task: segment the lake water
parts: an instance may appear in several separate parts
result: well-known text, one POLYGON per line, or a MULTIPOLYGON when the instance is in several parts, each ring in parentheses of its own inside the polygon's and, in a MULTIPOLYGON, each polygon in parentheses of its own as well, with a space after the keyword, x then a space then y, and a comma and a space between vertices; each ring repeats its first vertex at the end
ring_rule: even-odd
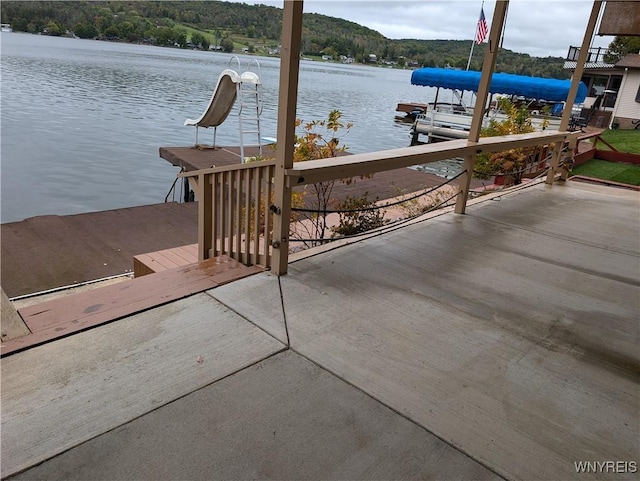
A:
MULTIPOLYGON (((195 128, 182 126, 185 118, 197 118, 207 105, 220 72, 229 65, 232 55, 227 54, 4 32, 0 35, 1 57, 1 223, 10 222, 45 214, 72 214, 163 202, 178 170, 158 156, 158 147, 194 145, 195 128)), ((394 121, 397 102, 433 100, 434 89, 409 85, 411 71, 360 66, 301 61, 297 117, 307 121, 323 119, 333 108, 342 111, 344 121, 355 125, 343 139, 350 152, 358 153, 404 147, 410 144, 409 124, 394 121)), ((280 59, 259 57, 265 105, 262 116, 262 135, 275 137, 280 59)), ((239 145, 236 109, 218 130, 218 144, 239 145)), ((200 141, 211 142, 212 135, 206 130, 200 130, 200 141)), ((239 56, 243 71, 254 57, 239 56)))

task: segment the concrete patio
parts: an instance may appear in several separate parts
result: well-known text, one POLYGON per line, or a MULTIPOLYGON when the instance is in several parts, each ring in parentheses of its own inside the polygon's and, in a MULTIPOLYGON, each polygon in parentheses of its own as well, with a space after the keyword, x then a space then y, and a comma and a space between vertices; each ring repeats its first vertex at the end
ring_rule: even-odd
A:
POLYGON ((2 477, 18 480, 329 479, 637 479, 640 460, 640 197, 637 192, 570 182, 551 185, 540 184, 468 206, 466 216, 449 213, 293 262, 284 278, 263 273, 2 359, 2 477), (615 472, 577 473, 575 462, 620 461, 615 472))

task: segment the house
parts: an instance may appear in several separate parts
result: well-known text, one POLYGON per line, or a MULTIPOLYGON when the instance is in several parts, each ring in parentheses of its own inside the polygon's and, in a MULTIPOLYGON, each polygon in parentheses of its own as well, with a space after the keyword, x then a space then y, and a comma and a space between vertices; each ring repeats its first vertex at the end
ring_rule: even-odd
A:
POLYGON ((619 69, 624 69, 624 73, 615 104, 613 108, 611 124, 611 128, 630 129, 638 128, 640 124, 640 54, 628 54, 614 65, 619 69))
MULTIPOLYGON (((608 48, 589 48, 581 80, 587 87, 589 93, 584 103, 580 106, 582 110, 576 109, 579 116, 585 118, 590 125, 603 128, 610 124, 612 113, 623 78, 624 70, 607 60, 608 48)), ((578 56, 580 52, 580 47, 570 46, 564 65, 564 69, 573 71, 576 67, 578 56)))
MULTIPOLYGON (((607 60, 608 50, 604 48, 590 48, 581 79, 588 88, 589 94, 583 105, 579 115, 587 120, 590 125, 603 128, 607 127, 611 128, 632 129, 637 127, 634 121, 640 120, 640 54, 629 54, 615 63, 607 60)), ((580 48, 571 46, 564 64, 564 68, 571 71, 575 69, 580 48)))

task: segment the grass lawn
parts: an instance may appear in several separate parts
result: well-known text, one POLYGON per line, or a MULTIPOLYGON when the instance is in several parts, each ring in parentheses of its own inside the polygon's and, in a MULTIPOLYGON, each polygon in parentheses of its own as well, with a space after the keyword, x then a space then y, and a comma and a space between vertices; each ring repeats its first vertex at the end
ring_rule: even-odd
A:
MULTIPOLYGON (((640 165, 626 164, 613 162, 597 159, 592 159, 585 163, 572 169, 571 175, 581 175, 606 180, 628 184, 636 185, 640 185, 640 165)), ((639 135, 640 131, 636 131, 639 135)))
MULTIPOLYGON (((616 148, 620 152, 640 154, 640 130, 610 130, 603 131, 602 138, 616 148)), ((611 150, 603 143, 599 142, 597 145, 599 150, 611 150)))

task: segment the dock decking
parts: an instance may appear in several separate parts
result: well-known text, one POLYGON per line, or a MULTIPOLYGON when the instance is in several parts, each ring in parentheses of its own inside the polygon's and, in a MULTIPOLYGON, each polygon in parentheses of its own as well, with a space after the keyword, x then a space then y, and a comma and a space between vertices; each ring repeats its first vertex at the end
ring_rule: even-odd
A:
MULTIPOLYGON (((220 146, 215 148, 204 146, 192 146, 190 147, 159 147, 159 153, 160 157, 175 166, 182 168, 186 171, 191 171, 237 164, 240 164, 240 148, 237 146, 220 146)), ((244 149, 246 156, 253 156, 258 155, 259 151, 257 146, 246 146, 244 149)), ((271 145, 265 145, 263 148, 263 156, 273 156, 275 153, 271 145)))
POLYGON ((40 216, 13 223, 1 224, 1 285, 9 298, 125 273, 133 270, 133 256, 197 242, 197 203, 180 204, 171 202, 166 203, 66 216, 40 216))
POLYGON ((247 267, 225 256, 221 256, 192 264, 165 270, 114 284, 24 307, 18 311, 29 331, 25 334, 5 341, 0 344, 0 355, 4 356, 120 319, 195 294, 265 270, 258 266, 247 267))

